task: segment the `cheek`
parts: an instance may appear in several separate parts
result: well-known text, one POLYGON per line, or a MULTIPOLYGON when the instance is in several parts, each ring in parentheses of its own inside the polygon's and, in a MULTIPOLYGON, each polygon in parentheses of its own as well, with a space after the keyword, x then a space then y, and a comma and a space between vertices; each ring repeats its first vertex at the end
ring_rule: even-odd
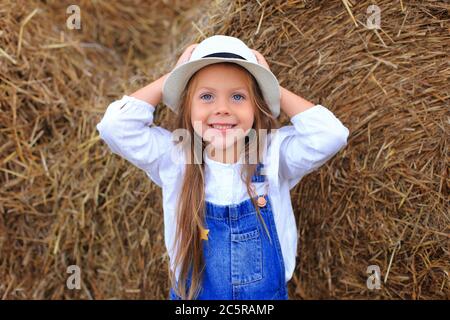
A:
POLYGON ((243 124, 241 125, 247 129, 252 127, 254 122, 254 112, 252 107, 250 106, 251 107, 246 108, 246 110, 242 113, 240 117, 242 123, 243 124))
POLYGON ((191 122, 192 126, 197 134, 201 136, 203 136, 203 134, 208 127, 206 124, 207 118, 207 114, 196 108, 192 108, 191 113, 191 122))

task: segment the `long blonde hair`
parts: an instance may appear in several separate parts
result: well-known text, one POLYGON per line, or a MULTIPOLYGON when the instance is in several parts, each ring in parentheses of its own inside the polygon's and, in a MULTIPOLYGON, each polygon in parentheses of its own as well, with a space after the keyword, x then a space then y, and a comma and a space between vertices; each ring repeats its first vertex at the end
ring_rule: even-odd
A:
MULTIPOLYGON (((177 128, 187 129, 192 138, 185 141, 184 149, 187 162, 177 207, 177 218, 175 246, 177 249, 174 261, 175 270, 179 269, 178 282, 169 267, 170 283, 176 294, 183 299, 196 299, 201 289, 201 282, 204 265, 204 260, 200 230, 204 227, 205 211, 205 186, 203 152, 206 146, 205 141, 195 132, 191 122, 191 104, 198 71, 189 80, 182 95, 182 100, 177 119, 177 128), (201 154, 199 148, 194 148, 194 143, 201 143, 201 154), (186 284, 191 273, 190 285, 186 284)), ((253 127, 255 134, 246 136, 243 150, 247 159, 249 153, 267 142, 264 135, 260 135, 261 129, 267 129, 267 133, 274 129, 278 128, 278 122, 271 112, 253 75, 239 65, 227 62, 221 63, 243 70, 247 74, 246 79, 249 90, 250 98, 255 108, 255 116, 253 127)), ((256 170, 257 165, 244 162, 241 173, 241 178, 246 185, 248 193, 260 219, 264 226, 267 233, 268 231, 255 200, 256 195, 251 185, 251 178, 256 170)), ((261 153, 257 150, 257 162, 261 162, 261 153)))

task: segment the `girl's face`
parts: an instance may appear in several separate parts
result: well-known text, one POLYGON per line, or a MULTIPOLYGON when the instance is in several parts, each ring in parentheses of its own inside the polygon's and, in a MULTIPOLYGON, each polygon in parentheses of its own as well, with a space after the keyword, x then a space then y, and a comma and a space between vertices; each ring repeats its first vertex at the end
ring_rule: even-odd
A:
POLYGON ((254 120, 254 107, 250 97, 246 72, 237 67, 229 64, 212 64, 198 71, 195 83, 191 104, 191 117, 192 125, 196 133, 201 136, 204 140, 210 142, 213 149, 227 149, 246 136, 252 127, 254 120))

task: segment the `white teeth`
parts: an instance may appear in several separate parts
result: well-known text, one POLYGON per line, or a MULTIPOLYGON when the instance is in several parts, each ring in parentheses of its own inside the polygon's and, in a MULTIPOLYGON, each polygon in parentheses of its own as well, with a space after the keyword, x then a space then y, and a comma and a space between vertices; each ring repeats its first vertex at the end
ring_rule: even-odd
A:
POLYGON ((235 125, 212 125, 213 128, 220 129, 229 129, 233 127, 235 125))

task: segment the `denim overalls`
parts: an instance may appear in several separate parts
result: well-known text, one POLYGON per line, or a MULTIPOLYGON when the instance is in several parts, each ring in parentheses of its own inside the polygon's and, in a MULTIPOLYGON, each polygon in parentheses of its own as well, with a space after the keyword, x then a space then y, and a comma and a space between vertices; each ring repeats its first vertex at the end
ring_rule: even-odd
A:
MULTIPOLYGON (((204 300, 222 300, 271 299, 284 300, 288 299, 284 262, 274 220, 270 198, 265 194, 266 203, 264 207, 260 207, 260 211, 269 232, 271 241, 268 237, 266 231, 259 218, 250 198, 240 203, 231 205, 216 205, 210 202, 205 201, 205 228, 209 229, 208 240, 202 240, 205 263, 205 268, 203 272, 202 287, 197 299, 204 300)), ((252 182, 264 182, 266 177, 259 173, 263 165, 259 163, 255 174, 252 178, 252 182)), ((180 300, 171 287, 170 292, 170 300, 180 300)), ((186 281, 188 288, 190 278, 186 281)))

